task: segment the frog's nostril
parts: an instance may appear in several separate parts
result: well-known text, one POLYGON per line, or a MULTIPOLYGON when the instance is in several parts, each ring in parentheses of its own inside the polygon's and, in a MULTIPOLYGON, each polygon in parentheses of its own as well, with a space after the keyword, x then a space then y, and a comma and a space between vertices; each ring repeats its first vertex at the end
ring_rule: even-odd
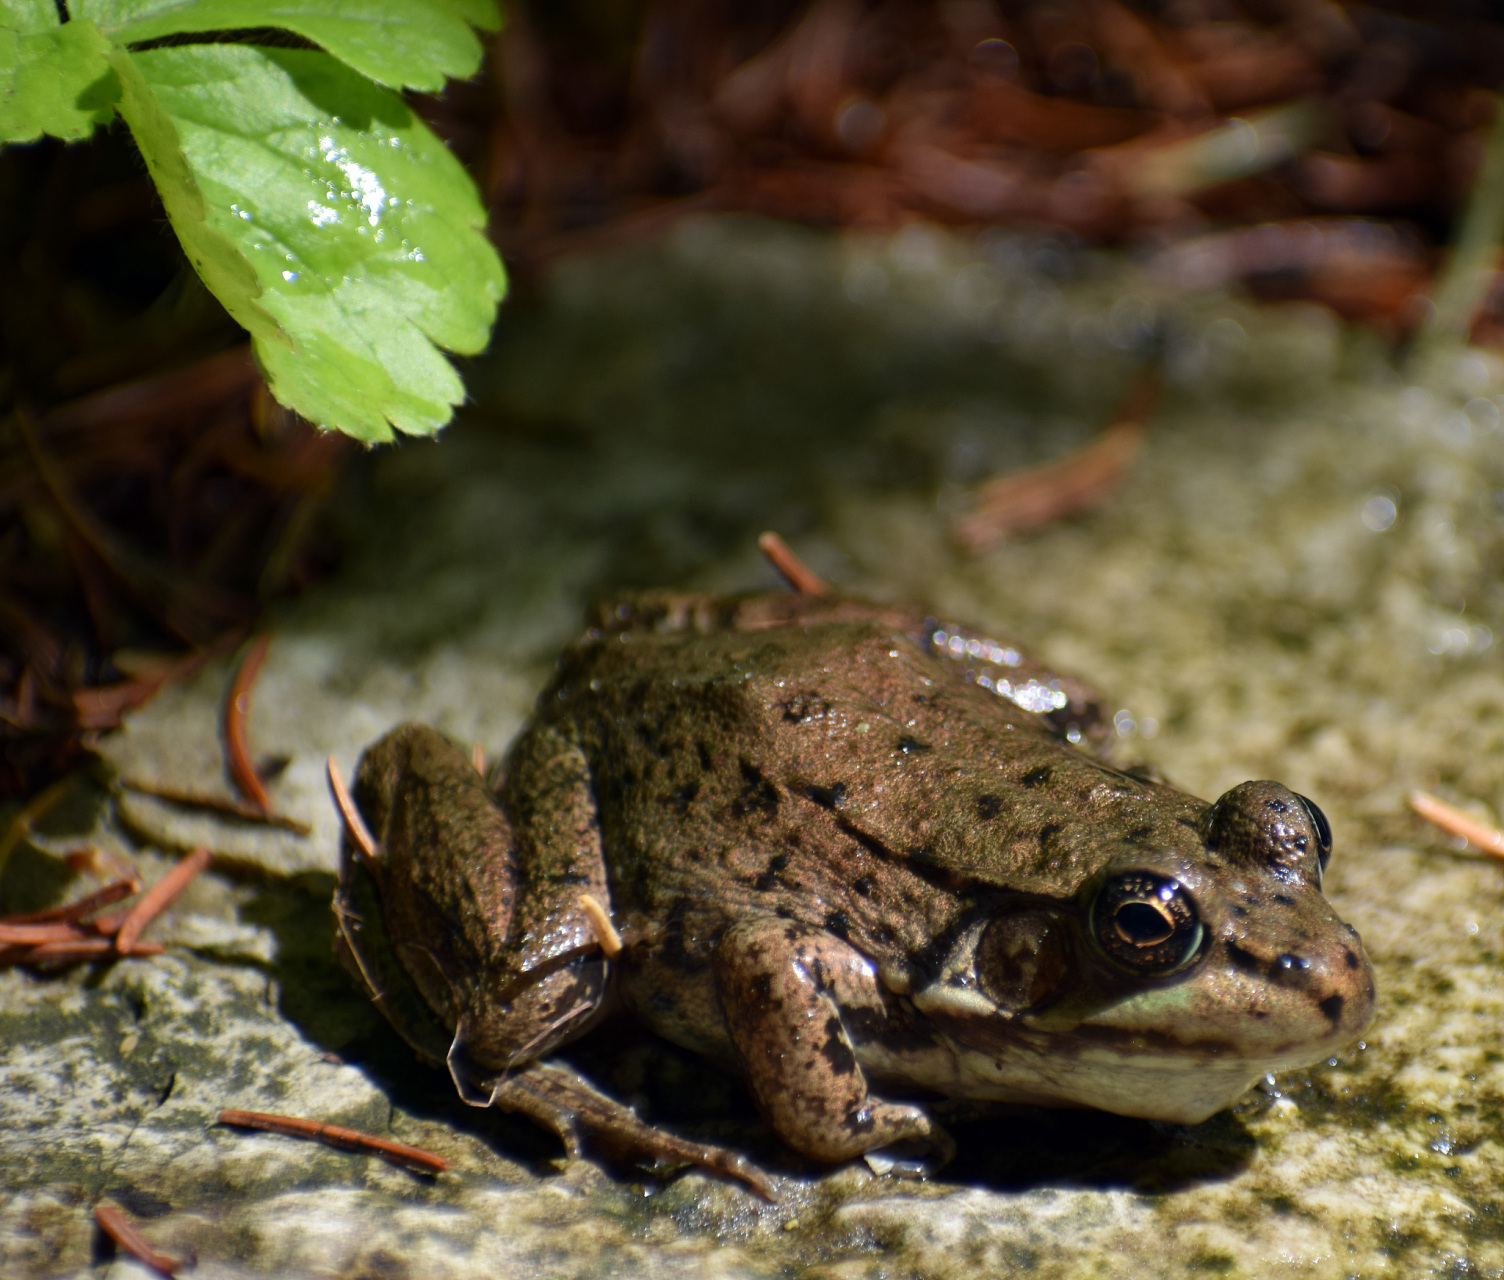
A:
POLYGON ((1309 987, 1318 976, 1318 970, 1325 968, 1307 956, 1286 952, 1276 956, 1271 967, 1271 976, 1276 984, 1303 989, 1309 987))

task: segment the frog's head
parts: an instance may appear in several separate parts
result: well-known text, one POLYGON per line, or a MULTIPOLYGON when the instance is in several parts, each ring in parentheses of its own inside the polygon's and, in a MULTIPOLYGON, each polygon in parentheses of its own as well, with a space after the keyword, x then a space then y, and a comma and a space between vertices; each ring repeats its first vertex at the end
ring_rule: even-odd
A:
POLYGON ((953 1001, 949 1037, 968 1048, 969 1069, 986 1074, 989 1053, 1008 1094, 1051 1103, 1083 1105, 1150 1118, 1196 1123, 1220 1109, 1266 1072, 1304 1065, 1335 1053, 1362 1033, 1372 1019, 1375 995, 1371 969, 1356 931, 1339 919, 1321 894, 1321 879, 1331 852, 1331 830, 1317 806, 1274 781, 1235 786, 1206 811, 1198 836, 1171 847, 1125 847, 1113 853, 1073 898, 1064 903, 1005 903, 977 922, 951 954, 939 983, 915 995, 921 1007, 957 979, 969 976, 970 1017, 953 1001))

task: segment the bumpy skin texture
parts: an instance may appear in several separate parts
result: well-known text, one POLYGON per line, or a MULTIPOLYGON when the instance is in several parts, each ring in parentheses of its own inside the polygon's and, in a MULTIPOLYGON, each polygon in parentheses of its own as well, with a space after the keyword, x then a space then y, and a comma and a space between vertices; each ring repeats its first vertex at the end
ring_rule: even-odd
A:
POLYGON ((1068 742, 1100 733, 1099 710, 1085 687, 1050 673, 1009 646, 901 609, 798 595, 717 598, 653 595, 607 603, 570 651, 507 760, 498 804, 473 773, 438 786, 413 763, 444 755, 438 734, 409 725, 370 749, 358 775, 357 798, 382 840, 384 914, 404 965, 461 1041, 470 1077, 535 1059, 585 1026, 611 989, 664 1036, 738 1069, 779 1136, 814 1159, 835 1160, 898 1142, 947 1146, 924 1110, 886 1096, 913 1091, 1105 1108, 1129 1114, 1192 1121, 1215 1112, 1264 1071, 1321 1058, 1360 1033, 1372 1015, 1373 981, 1355 933, 1335 917, 1318 891, 1329 835, 1315 808, 1275 782, 1244 784, 1212 806, 1142 773, 1116 770, 1068 742), (583 892, 608 907, 626 946, 608 962, 578 901, 583 892))

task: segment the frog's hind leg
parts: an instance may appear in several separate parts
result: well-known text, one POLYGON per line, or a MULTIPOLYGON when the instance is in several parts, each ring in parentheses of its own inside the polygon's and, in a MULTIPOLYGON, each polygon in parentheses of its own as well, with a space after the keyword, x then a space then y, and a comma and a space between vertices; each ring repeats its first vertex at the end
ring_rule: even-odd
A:
POLYGON ((896 1144, 919 1143, 939 1157, 930 1167, 939 1168, 955 1150, 949 1136, 918 1106, 887 1102, 872 1095, 842 1016, 843 1009, 885 1018, 888 1010, 869 961, 835 935, 774 917, 756 917, 733 924, 719 940, 715 954, 716 982, 731 1038, 742 1062, 753 1098, 780 1138, 804 1154, 821 1161, 841 1161, 896 1144))

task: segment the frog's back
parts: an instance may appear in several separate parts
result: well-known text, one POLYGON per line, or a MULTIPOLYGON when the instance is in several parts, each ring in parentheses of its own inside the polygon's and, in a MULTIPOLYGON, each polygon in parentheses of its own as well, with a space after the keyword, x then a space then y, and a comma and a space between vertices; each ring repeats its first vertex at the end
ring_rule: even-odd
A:
POLYGON ((1012 894, 1065 896, 1074 892, 1126 838, 1175 844, 1193 836, 1202 802, 1108 768, 1064 741, 1053 726, 975 681, 975 672, 933 655, 922 618, 858 602, 776 596, 739 598, 657 598, 631 615, 618 604, 588 636, 571 650, 540 714, 569 725, 589 760, 616 903, 624 913, 669 929, 686 958, 709 947, 727 922, 753 911, 779 915, 846 937, 873 958, 924 952, 980 902, 1012 894))

